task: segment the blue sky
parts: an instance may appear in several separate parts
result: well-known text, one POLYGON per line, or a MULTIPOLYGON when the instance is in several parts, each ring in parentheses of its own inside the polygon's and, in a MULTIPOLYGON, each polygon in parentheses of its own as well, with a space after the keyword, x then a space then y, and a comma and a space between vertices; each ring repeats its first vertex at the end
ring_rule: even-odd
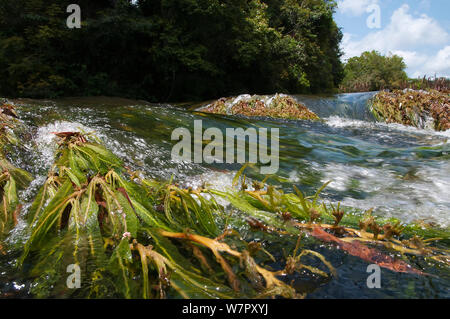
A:
POLYGON ((430 76, 434 75, 450 77, 450 0, 338 0, 338 7, 335 17, 337 23, 342 29, 344 36, 342 47, 345 54, 344 59, 359 55, 366 50, 376 50, 384 54, 396 54, 403 57, 408 66, 407 72, 410 77, 416 77, 425 75, 430 76), (377 23, 376 16, 379 7, 380 24, 368 24, 367 20, 377 23))

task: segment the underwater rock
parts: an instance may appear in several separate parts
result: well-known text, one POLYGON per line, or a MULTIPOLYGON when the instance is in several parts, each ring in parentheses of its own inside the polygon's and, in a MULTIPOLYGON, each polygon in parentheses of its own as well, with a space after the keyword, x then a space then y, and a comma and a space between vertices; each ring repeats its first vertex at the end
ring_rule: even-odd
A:
POLYGON ((450 94, 441 92, 434 90, 414 90, 407 89, 403 90, 396 90, 392 92, 383 91, 377 94, 371 101, 372 111, 377 120, 382 120, 388 123, 397 123, 425 129, 428 128, 438 131, 445 131, 450 129, 450 94))
POLYGON ((280 94, 277 94, 273 96, 258 96, 242 95, 236 98, 222 98, 200 109, 201 112, 228 115, 242 115, 250 117, 267 117, 298 120, 319 120, 319 117, 313 112, 309 110, 306 106, 289 96, 280 94))

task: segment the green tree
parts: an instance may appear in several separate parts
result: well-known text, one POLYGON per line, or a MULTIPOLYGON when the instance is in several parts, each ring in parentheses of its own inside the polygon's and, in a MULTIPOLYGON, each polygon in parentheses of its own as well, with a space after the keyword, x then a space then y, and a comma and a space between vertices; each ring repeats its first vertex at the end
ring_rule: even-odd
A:
POLYGON ((72 95, 111 95, 146 99, 154 101, 199 100, 243 93, 271 94, 276 92, 301 93, 331 91, 338 86, 343 75, 339 46, 342 36, 332 17, 336 5, 334 0, 123 0, 77 1, 81 8, 82 29, 68 29, 66 25, 68 0, 0 0, 0 94, 15 97, 54 97, 72 95))
POLYGON ((375 50, 370 52, 365 52, 359 57, 354 57, 349 59, 345 66, 345 76, 341 86, 341 90, 346 91, 374 91, 384 89, 393 89, 402 87, 408 78, 405 71, 406 67, 402 57, 395 55, 384 56, 375 50))

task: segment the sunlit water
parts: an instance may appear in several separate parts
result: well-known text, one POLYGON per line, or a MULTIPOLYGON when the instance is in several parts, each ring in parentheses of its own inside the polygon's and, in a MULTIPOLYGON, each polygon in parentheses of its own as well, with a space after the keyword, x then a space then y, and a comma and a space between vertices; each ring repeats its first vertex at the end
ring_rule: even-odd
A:
MULTIPOLYGON (((193 120, 203 119, 203 127, 234 128, 263 127, 280 129, 280 171, 268 181, 290 192, 293 183, 310 195, 329 179, 333 181, 321 195, 326 201, 342 203, 362 211, 374 207, 377 215, 397 217, 405 222, 420 220, 445 228, 449 227, 450 197, 450 133, 422 130, 395 124, 377 123, 371 115, 367 103, 373 92, 325 97, 296 96, 322 118, 323 122, 288 121, 208 115, 194 111, 198 106, 187 108, 118 99, 100 98, 67 99, 58 101, 40 101, 22 100, 16 101, 20 118, 33 129, 32 138, 27 143, 28 151, 13 159, 17 165, 26 169, 36 177, 33 183, 22 195, 28 201, 27 208, 52 164, 55 145, 53 132, 81 130, 85 132, 95 132, 115 154, 123 158, 128 166, 148 177, 167 179, 173 176, 184 185, 196 187, 205 182, 218 190, 230 187, 234 175, 241 166, 221 164, 203 165, 171 160, 171 133, 175 128, 185 127, 193 131, 193 120)), ((447 270, 436 278, 414 276, 383 271, 383 289, 371 290, 366 287, 366 264, 355 258, 322 245, 312 248, 324 253, 338 270, 339 278, 308 291, 313 298, 382 297, 449 297, 449 278, 447 270)), ((29 297, 26 286, 14 268, 14 256, 0 257, 0 292, 6 295, 29 297)), ((22 220, 8 239, 14 246, 22 243, 25 224, 22 220)), ((246 172, 251 178, 263 179, 255 168, 246 172)), ((299 277, 294 279, 306 290, 309 284, 299 277)))

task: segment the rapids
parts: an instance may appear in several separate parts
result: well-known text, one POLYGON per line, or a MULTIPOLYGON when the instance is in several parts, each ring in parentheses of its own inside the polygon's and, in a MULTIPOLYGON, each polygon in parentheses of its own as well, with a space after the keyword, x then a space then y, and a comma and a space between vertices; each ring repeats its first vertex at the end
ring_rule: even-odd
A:
MULTIPOLYGON (((437 132, 413 128, 395 124, 378 123, 371 115, 368 102, 374 93, 357 93, 326 97, 294 96, 324 120, 319 122, 289 121, 259 118, 253 119, 205 114, 196 111, 200 104, 171 105, 167 104, 153 104, 116 98, 77 98, 57 100, 15 100, 19 118, 32 128, 32 138, 26 141, 26 149, 11 159, 14 164, 29 171, 35 178, 30 187, 22 193, 21 198, 28 202, 27 209, 53 162, 54 145, 52 132, 81 130, 85 132, 94 132, 115 154, 124 159, 127 165, 148 177, 168 179, 172 176, 183 185, 196 187, 205 182, 220 190, 231 186, 232 179, 241 166, 224 164, 202 165, 171 160, 171 149, 174 144, 170 139, 173 130, 182 126, 192 131, 194 119, 202 119, 204 127, 231 128, 263 127, 280 129, 280 169, 277 175, 270 178, 269 182, 290 191, 293 183, 309 195, 327 181, 333 181, 321 195, 326 200, 363 211, 373 207, 379 216, 396 217, 405 222, 420 220, 444 228, 450 227, 450 143, 450 132, 437 132)), ((449 273, 438 279, 420 278, 410 275, 387 273, 383 278, 384 290, 368 290, 365 285, 367 275, 362 267, 363 262, 336 253, 330 260, 340 272, 339 279, 314 289, 309 296, 318 298, 347 297, 449 297, 449 273)), ((11 258, 0 256, 0 293, 27 297, 26 280, 15 274, 11 258)), ((21 221, 8 240, 13 244, 20 245, 25 224, 21 221)), ((252 178, 262 180, 258 170, 250 168, 246 174, 252 178)), ((299 280, 299 285, 309 285, 299 280)))

